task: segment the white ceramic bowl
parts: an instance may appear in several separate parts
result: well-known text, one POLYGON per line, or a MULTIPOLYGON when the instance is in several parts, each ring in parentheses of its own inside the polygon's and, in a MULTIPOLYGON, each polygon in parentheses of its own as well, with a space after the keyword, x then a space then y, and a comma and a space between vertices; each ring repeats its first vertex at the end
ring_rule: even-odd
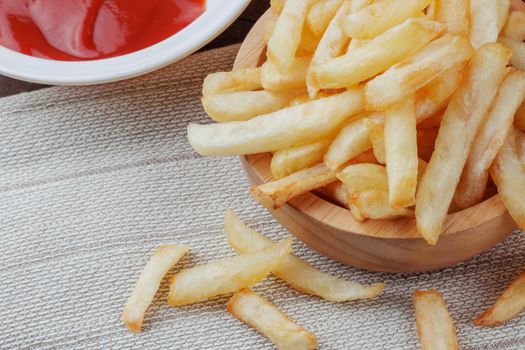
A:
POLYGON ((117 57, 88 61, 81 61, 69 62, 43 59, 25 55, 0 46, 0 74, 21 80, 46 84, 59 85, 75 85, 96 84, 125 79, 143 74, 160 68, 181 59, 202 47, 222 32, 237 18, 250 2, 250 0, 206 0, 206 11, 187 27, 174 35, 154 45, 139 51, 117 57))

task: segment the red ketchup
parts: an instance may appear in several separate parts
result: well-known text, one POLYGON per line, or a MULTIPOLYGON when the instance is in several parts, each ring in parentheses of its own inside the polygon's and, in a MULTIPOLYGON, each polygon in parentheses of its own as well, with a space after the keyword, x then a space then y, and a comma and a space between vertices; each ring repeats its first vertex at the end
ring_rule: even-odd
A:
POLYGON ((205 0, 0 0, 0 45, 15 51, 32 56, 56 60, 90 60, 118 56, 145 48, 164 40, 187 26, 205 11, 205 0))

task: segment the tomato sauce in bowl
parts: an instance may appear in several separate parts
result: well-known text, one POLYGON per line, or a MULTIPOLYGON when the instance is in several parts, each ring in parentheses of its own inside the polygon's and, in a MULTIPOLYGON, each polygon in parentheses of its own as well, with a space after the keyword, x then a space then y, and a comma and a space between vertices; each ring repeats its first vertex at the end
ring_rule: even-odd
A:
POLYGON ((12 50, 31 56, 55 60, 70 61, 93 60, 118 56, 137 51, 160 42, 186 27, 205 11, 205 0, 0 0, 0 45, 12 50))

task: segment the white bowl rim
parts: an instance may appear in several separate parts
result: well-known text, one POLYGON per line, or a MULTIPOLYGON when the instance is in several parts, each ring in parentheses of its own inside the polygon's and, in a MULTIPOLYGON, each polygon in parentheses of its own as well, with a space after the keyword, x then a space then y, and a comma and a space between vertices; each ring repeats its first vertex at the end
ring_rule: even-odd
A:
POLYGON ((44 84, 59 85, 83 85, 103 83, 130 78, 153 71, 183 58, 199 49, 215 38, 234 21, 249 4, 251 0, 206 0, 206 11, 189 25, 174 35, 154 45, 132 53, 105 59, 86 61, 61 61, 44 59, 22 54, 0 46, 0 74, 21 80, 44 84))

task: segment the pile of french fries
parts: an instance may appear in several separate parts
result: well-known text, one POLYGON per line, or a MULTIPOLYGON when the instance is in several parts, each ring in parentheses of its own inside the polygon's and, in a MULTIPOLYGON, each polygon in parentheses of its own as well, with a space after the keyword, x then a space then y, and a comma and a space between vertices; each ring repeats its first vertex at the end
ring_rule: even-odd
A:
MULTIPOLYGON (((225 307, 233 316, 259 331, 270 339, 278 350, 302 350, 317 349, 317 336, 291 320, 274 305, 250 289, 263 280, 271 273, 298 291, 333 302, 342 302, 374 298, 381 294, 384 288, 384 283, 362 284, 342 279, 320 271, 291 253, 292 240, 288 238, 276 243, 247 225, 229 208, 224 216, 224 227, 228 244, 239 255, 216 260, 176 272, 171 278, 167 303, 172 306, 181 306, 205 301, 220 295, 234 293, 225 307)), ((122 319, 127 328, 136 333, 141 332, 145 314, 166 275, 190 249, 186 246, 176 245, 161 245, 155 252, 142 271, 123 311, 122 319)), ((458 343, 455 327, 440 291, 414 291, 413 300, 417 329, 423 349, 457 349, 458 343)), ((474 324, 481 326, 497 326, 509 320, 525 309, 525 271, 513 282, 492 307, 475 319, 474 324)))
POLYGON ((431 246, 438 242, 448 213, 471 207, 493 195, 495 184, 503 202, 518 225, 525 230, 525 174, 524 170, 525 118, 525 53, 525 13, 516 10, 509 0, 271 0, 274 17, 266 29, 266 61, 259 67, 211 74, 204 81, 202 103, 206 112, 216 123, 206 125, 190 124, 188 128, 189 143, 202 155, 241 155, 271 152, 273 181, 252 188, 251 192, 258 201, 268 208, 278 208, 294 197, 313 190, 323 193, 350 210, 356 220, 415 217, 420 234, 431 246))

